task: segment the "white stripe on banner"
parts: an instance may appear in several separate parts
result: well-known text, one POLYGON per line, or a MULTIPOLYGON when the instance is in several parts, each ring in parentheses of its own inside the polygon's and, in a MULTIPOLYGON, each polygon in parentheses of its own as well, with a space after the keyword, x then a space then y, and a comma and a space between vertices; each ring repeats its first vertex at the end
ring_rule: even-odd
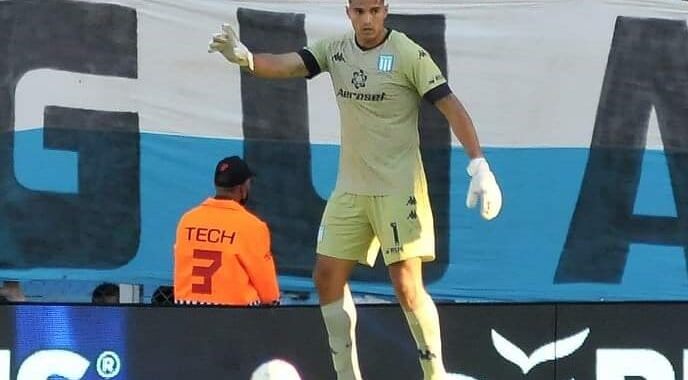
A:
MULTIPOLYGON (((615 24, 617 16, 687 20, 688 2, 663 0, 607 1, 591 0, 572 3, 553 0, 532 0, 536 7, 522 5, 520 0, 453 2, 398 0, 393 2, 395 14, 439 13, 446 17, 447 67, 449 84, 466 105, 479 130, 481 143, 491 147, 589 147, 615 24), (581 19, 585 21, 586 28, 580 28, 581 19)), ((219 2, 208 0, 163 0, 155 2, 122 0, 109 2, 136 8, 138 19, 138 70, 136 79, 95 79, 75 86, 73 80, 65 91, 63 77, 53 70, 54 77, 40 73, 42 83, 21 89, 22 107, 29 111, 42 106, 40 93, 49 88, 60 88, 59 99, 76 99, 74 106, 88 107, 92 100, 81 95, 85 92, 101 94, 96 101, 135 108, 140 115, 141 132, 234 139, 243 139, 240 69, 231 65, 219 54, 206 53, 208 41, 225 21, 238 28, 236 14, 239 7, 290 13, 304 13, 308 44, 352 30, 348 20, 338 7, 331 6, 338 0, 304 1, 219 2), (171 46, 160 44, 161 39, 179 42, 171 46), (107 83, 115 83, 120 87, 110 88, 107 83)), ((313 143, 339 144, 338 124, 331 121, 331 115, 337 111, 333 101, 331 84, 325 75, 309 83, 310 138, 313 143)), ((383 54, 378 57, 378 67, 381 72, 393 71, 398 57, 383 54)), ((24 110, 19 110, 18 130, 37 127, 24 110)), ((659 140, 650 136, 648 146, 659 147, 659 140)), ((41 116, 31 111, 30 117, 37 119, 41 116)), ((90 4, 103 1, 87 0, 90 4)))

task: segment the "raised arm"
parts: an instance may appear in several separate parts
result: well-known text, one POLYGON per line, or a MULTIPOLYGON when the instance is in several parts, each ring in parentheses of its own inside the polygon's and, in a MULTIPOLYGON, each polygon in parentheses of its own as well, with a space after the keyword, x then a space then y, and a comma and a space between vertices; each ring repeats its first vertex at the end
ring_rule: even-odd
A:
POLYGON ((484 219, 491 220, 499 214, 502 204, 502 194, 494 176, 490 169, 489 165, 484 157, 480 146, 475 128, 468 113, 455 95, 451 93, 435 101, 435 105, 445 117, 449 123, 453 133, 460 141, 470 159, 469 165, 466 169, 471 179, 466 200, 466 206, 470 208, 475 207, 480 199, 481 209, 481 215, 484 219))
POLYGON ((229 61, 251 72, 258 77, 267 78, 291 78, 304 77, 309 73, 302 59, 296 52, 281 54, 270 54, 266 53, 254 55, 238 38, 231 26, 223 23, 222 32, 214 35, 209 45, 209 52, 219 52, 229 61))
POLYGON ((309 73, 300 55, 294 52, 283 54, 258 54, 254 55, 254 75, 264 78, 303 78, 309 73))

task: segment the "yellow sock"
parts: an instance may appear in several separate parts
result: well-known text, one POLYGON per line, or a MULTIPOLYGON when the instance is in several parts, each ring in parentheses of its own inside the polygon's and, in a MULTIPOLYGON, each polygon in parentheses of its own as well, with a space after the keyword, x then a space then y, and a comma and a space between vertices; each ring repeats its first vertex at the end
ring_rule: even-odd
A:
POLYGON ((439 316, 435 304, 429 296, 425 294, 424 299, 416 309, 411 311, 404 310, 404 314, 408 323, 411 332, 417 345, 420 364, 424 374, 423 380, 444 380, 446 373, 443 365, 439 316))
POLYGON ((344 298, 329 304, 321 306, 321 310, 328 334, 328 338, 334 366, 337 376, 337 380, 362 380, 360 372, 357 354, 355 332, 357 317, 355 306, 348 285, 346 285, 344 293, 344 298))

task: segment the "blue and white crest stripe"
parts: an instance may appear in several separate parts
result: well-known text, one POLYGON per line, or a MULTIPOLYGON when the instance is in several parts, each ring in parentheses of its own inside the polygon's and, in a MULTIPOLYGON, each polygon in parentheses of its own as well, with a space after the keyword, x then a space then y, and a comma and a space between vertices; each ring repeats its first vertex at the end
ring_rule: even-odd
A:
POLYGON ((378 61, 378 70, 384 72, 388 72, 392 71, 394 59, 394 55, 380 55, 378 61))

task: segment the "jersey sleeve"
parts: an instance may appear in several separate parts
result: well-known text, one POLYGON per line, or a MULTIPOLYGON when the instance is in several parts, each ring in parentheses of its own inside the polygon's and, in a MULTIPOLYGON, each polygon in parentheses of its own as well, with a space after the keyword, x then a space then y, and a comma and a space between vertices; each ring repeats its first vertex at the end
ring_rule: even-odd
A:
POLYGON ((269 229, 265 223, 261 223, 258 228, 252 242, 250 251, 239 255, 239 259, 246 270, 250 280, 257 292, 262 304, 275 304, 279 302, 280 294, 275 265, 271 249, 271 243, 269 229))
MULTIPOLYGON (((446 96, 450 91, 445 78, 441 71, 428 52, 418 45, 409 40, 404 52, 406 76, 421 97, 426 97, 431 94, 433 98, 439 93, 446 96)), ((437 99, 429 99, 433 101, 437 99)))
POLYGON ((329 64, 328 60, 331 42, 330 40, 324 39, 302 49, 299 53, 303 60, 309 72, 307 78, 311 78, 323 72, 329 71, 329 64))

